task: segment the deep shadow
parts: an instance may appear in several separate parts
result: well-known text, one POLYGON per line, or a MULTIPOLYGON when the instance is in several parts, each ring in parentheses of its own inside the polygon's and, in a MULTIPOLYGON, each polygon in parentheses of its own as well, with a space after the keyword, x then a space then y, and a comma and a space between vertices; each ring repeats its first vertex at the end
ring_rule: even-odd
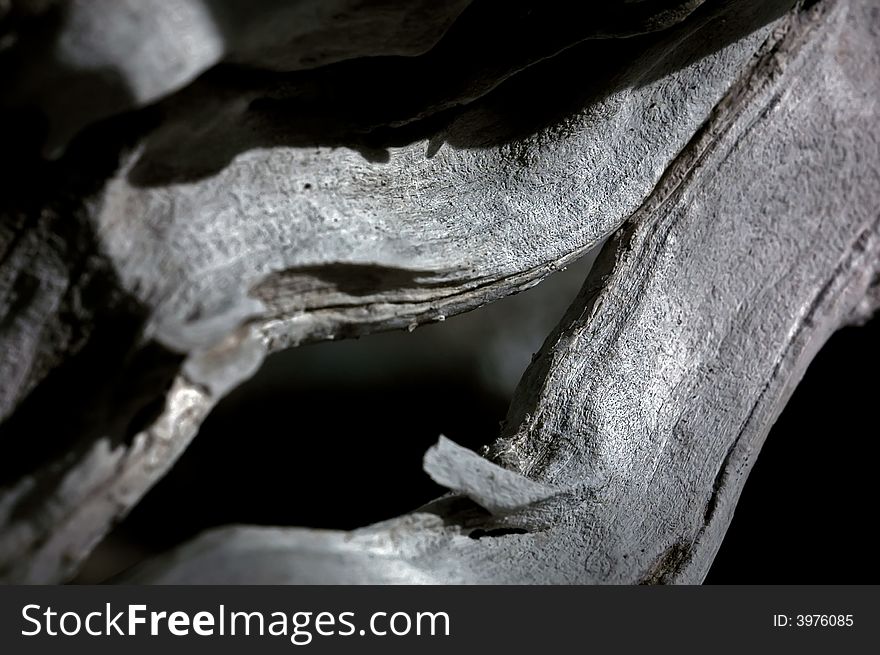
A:
MULTIPOLYGON (((230 523, 301 526, 338 529, 352 529, 403 514, 445 492, 422 471, 421 458, 441 433, 464 445, 477 449, 497 429, 508 402, 481 389, 464 370, 461 375, 438 375, 432 370, 387 378, 358 378, 337 384, 308 384, 309 376, 296 375, 303 361, 295 350, 272 356, 256 376, 233 392, 214 409, 174 468, 143 498, 117 530, 116 538, 161 552, 209 528, 230 523)), ((329 343, 301 347, 305 349, 333 347, 329 343)), ((345 372, 340 370, 334 377, 345 380, 345 372)))
MULTIPOLYGON (((49 120, 37 106, 11 107, 0 102, 0 135, 4 148, 0 169, 3 186, 0 196, 0 264, 11 283, 6 292, 7 311, 0 319, 0 341, 8 348, 0 355, 9 369, 27 368, 22 380, 0 380, 22 394, 11 398, 10 414, 0 425, 0 438, 5 454, 0 460, 0 489, 5 490, 30 478, 32 483, 9 510, 12 521, 25 516, 58 490, 65 476, 100 439, 105 439, 109 447, 127 443, 158 411, 183 358, 144 338, 143 331, 150 310, 125 289, 103 252, 86 203, 103 189, 106 179, 118 170, 120 155, 142 134, 155 126, 150 111, 118 116, 83 130, 60 157, 51 161, 41 155, 50 131, 49 120)), ((58 6, 43 20, 27 29, 20 47, 0 58, 0 73, 7 73, 17 60, 32 54, 72 87, 113 98, 124 106, 130 101, 123 83, 113 71, 65 71, 63 62, 47 63, 52 53, 39 53, 40 44, 51 43, 63 20, 63 8, 58 6)), ((35 524, 37 531, 48 527, 35 524)))
MULTIPOLYGON (((44 3, 13 3, 11 11, 0 22, 0 37, 9 33, 11 45, 0 50, 0 120, 0 137, 4 144, 3 161, 7 164, 19 164, 22 157, 56 159, 62 156, 73 140, 90 126, 105 125, 106 130, 91 130, 92 146, 102 154, 106 153, 108 144, 119 145, 120 126, 125 128, 128 142, 143 131, 145 116, 136 116, 130 121, 120 121, 119 117, 130 113, 137 106, 126 81, 116 68, 90 67, 63 59, 57 46, 70 22, 71 3, 48 2, 44 3), (42 132, 39 139, 34 142, 32 124, 39 123, 42 132), (22 144, 27 144, 27 151, 19 150, 22 144)), ((48 187, 46 179, 32 178, 31 182, 41 181, 48 187)), ((66 170, 64 166, 55 166, 53 171, 66 170)), ((3 192, 14 191, 9 184, 3 192)), ((53 162, 43 161, 47 169, 53 162)))
POLYGON ((442 288, 447 284, 443 281, 430 282, 426 278, 437 278, 438 270, 407 269, 389 266, 343 262, 336 262, 331 265, 289 267, 283 270, 274 272, 255 286, 251 292, 254 297, 265 300, 278 295, 301 295, 320 289, 337 291, 347 295, 359 297, 398 291, 405 289, 435 289, 442 288))
POLYGON ((880 365, 880 317, 876 317, 865 327, 844 329, 834 335, 816 357, 768 437, 747 480, 730 527, 706 580, 708 584, 877 584, 875 521, 878 483, 877 464, 880 459, 880 442, 876 416, 880 365))
MULTIPOLYGON (((258 374, 217 406, 188 450, 95 553, 82 580, 95 581, 181 543, 205 529, 234 523, 350 529, 402 514, 444 492, 421 471, 421 456, 441 433, 475 449, 496 431, 508 401, 476 387, 473 375, 438 375, 427 365, 424 375, 390 376, 355 375, 348 384, 307 384, 297 371, 305 363, 322 359, 299 357, 308 349, 333 348, 332 344, 319 344, 273 356, 258 374)), ((878 395, 875 372, 880 364, 880 317, 863 328, 847 328, 835 334, 817 356, 772 431, 748 479, 731 526, 706 581, 710 584, 876 584, 872 517, 876 500, 876 465, 880 448, 871 411, 878 395)), ((490 538, 498 533, 476 528, 472 538, 490 538)), ((675 562, 679 552, 672 548, 664 562, 675 562)), ((345 377, 345 371, 330 372, 329 378, 345 377)))
POLYGON ((596 38, 597 8, 591 3, 478 2, 464 12, 435 48, 418 57, 365 57, 306 71, 283 74, 221 64, 156 107, 167 123, 147 138, 145 152, 128 176, 133 185, 152 186, 196 180, 220 171, 239 153, 256 148, 279 146, 352 148, 373 162, 389 161, 387 148, 430 138, 429 157, 444 144, 459 149, 484 148, 512 142, 563 122, 575 112, 582 111, 618 90, 647 84, 695 62, 777 18, 792 6, 792 0, 711 0, 682 22, 664 30, 625 38, 596 38))
MULTIPOLYGON (((362 59, 301 73, 277 74, 221 65, 159 105, 106 120, 82 133, 62 161, 50 163, 34 159, 47 129, 41 117, 4 113, 3 216, 21 234, 41 214, 49 232, 78 255, 70 260, 74 280, 102 254, 81 244, 95 241, 79 204, 116 168, 117 154, 164 118, 175 129, 150 132, 145 153, 130 177, 135 184, 158 185, 198 179, 222 169, 234 156, 249 149, 280 145, 350 147, 374 161, 388 160, 387 148, 430 137, 429 155, 440 147, 483 148, 512 142, 558 124, 620 89, 647 84, 704 57, 782 14, 792 2, 748 0, 742 3, 710 2, 682 24, 662 32, 625 39, 591 40, 566 50, 567 45, 584 37, 583 24, 597 9, 547 2, 527 12, 524 4, 478 2, 435 49, 421 57, 362 59), (472 102, 532 60, 554 56, 514 76, 480 100, 472 102), (243 96, 251 98, 242 113, 223 109, 243 96), (507 60, 511 44, 522 46, 518 60, 507 60), (697 41, 688 38, 697 28, 705 32, 697 41)), ((161 549, 212 525, 233 522, 352 527, 402 513, 439 492, 418 466, 423 452, 440 432, 475 448, 496 432, 506 402, 483 396, 466 382, 427 375, 386 387, 241 389, 213 413, 177 468, 131 515, 121 529, 139 541, 161 549)), ((8 450, 0 475, 6 481, 58 455, 87 445, 78 429, 124 441, 152 416, 178 362, 168 352, 134 349, 145 312, 131 297, 114 294, 115 283, 99 265, 96 275, 66 292, 61 311, 81 311, 86 300, 77 355, 62 365, 48 361, 49 377, 2 428, 0 440, 21 450, 8 450)), ((864 425, 841 428, 839 414, 827 413, 824 431, 816 418, 797 427, 797 457, 787 448, 771 484, 782 496, 749 501, 749 489, 768 457, 764 452, 748 484, 737 517, 748 514, 748 501, 763 506, 768 513, 742 551, 726 554, 737 539, 738 518, 709 578, 717 582, 726 557, 751 568, 785 580, 803 580, 803 571, 828 570, 829 581, 865 581, 864 562, 871 561, 864 506, 840 498, 839 489, 849 489, 849 497, 868 497, 872 454, 846 458, 847 448, 828 453, 827 434, 872 434, 864 425), (769 530, 782 527, 772 538, 783 546, 767 554, 769 530), (817 493, 808 503, 805 490, 817 493)), ((87 106, 99 92, 109 94, 113 108, 128 106, 123 83, 106 70, 84 80, 65 78, 87 106)), ((807 401, 807 407, 841 407, 857 398, 856 392, 830 403, 827 389, 807 401)), ((36 290, 26 274, 16 286, 22 303, 36 290)), ((846 361, 864 361, 865 347, 846 361)), ((767 444, 779 441, 779 424, 767 444)), ((865 437, 857 447, 877 447, 865 437)))

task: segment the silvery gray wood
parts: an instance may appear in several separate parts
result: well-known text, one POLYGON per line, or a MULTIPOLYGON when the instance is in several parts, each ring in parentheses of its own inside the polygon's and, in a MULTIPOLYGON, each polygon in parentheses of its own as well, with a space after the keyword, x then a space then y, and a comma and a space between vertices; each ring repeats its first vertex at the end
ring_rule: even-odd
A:
MULTIPOLYGON (((384 62, 360 62, 290 78, 219 69, 180 89, 162 88, 158 105, 85 133, 54 166, 76 181, 59 185, 39 212, 15 206, 4 216, 0 273, 4 341, 1 441, 39 432, 46 408, 60 400, 74 418, 62 452, 17 475, 0 496, 0 578, 39 583, 66 578, 107 530, 176 459, 218 397, 254 371, 268 350, 439 320, 533 285, 619 228, 562 325, 550 338, 522 382, 501 440, 487 451, 493 460, 554 491, 521 506, 488 502, 494 490, 475 476, 438 476, 470 501, 453 495, 411 515, 350 534, 243 528, 209 535, 139 574, 148 581, 684 582, 701 580, 722 538, 750 459, 813 352, 841 321, 869 315, 877 214, 876 75, 877 18, 868 2, 840 0, 778 18, 789 2, 698 3, 669 3, 673 18, 639 23, 632 31, 669 28, 629 40, 580 41, 603 30, 541 38, 527 61, 487 62, 475 80, 445 80, 439 91, 412 78, 412 97, 360 101, 356 111, 330 115, 350 129, 344 140, 323 122, 322 112, 339 105, 359 76, 382 75, 384 62), (549 106, 534 115, 519 101, 538 94, 549 106), (329 104, 309 103, 315 89, 332 88, 329 104), (583 86, 569 83, 588 69, 596 72, 583 86), (381 124, 406 126, 383 135, 374 130, 381 124)), ((446 444, 434 473, 474 458, 446 444)))
POLYGON ((488 450, 490 458, 524 474, 517 492, 509 470, 492 470, 489 460, 475 470, 474 457, 442 440, 426 457, 426 470, 456 493, 410 515, 351 533, 237 527, 211 532, 136 573, 133 580, 156 582, 315 582, 690 583, 702 581, 725 533, 746 475, 769 429, 813 355, 834 329, 875 309, 880 265, 880 134, 876 101, 880 78, 864 73, 880 66, 878 12, 869 2, 823 3, 786 19, 643 205, 605 247, 580 296, 521 382, 503 437, 488 450))

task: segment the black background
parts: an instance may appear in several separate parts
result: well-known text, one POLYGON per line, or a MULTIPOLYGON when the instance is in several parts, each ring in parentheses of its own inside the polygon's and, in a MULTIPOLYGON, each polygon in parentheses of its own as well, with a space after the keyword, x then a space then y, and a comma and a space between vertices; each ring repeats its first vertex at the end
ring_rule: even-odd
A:
MULTIPOLYGON (((214 411, 177 465, 144 499, 97 551, 78 581, 96 582, 150 555, 173 546, 210 527, 231 523, 305 526, 350 529, 408 511, 443 492, 421 471, 421 456, 440 433, 476 449, 505 415, 507 400, 481 390, 467 373, 439 376, 430 370, 378 382, 361 377, 347 384, 309 385, 295 374, 300 356, 296 350, 273 356, 258 376, 231 394, 214 411)), ((880 368, 880 320, 864 326, 846 328, 835 334, 817 356, 771 432, 747 482, 731 526, 706 582, 732 584, 877 584, 875 526, 879 453, 875 415, 878 398, 877 372, 880 368)))

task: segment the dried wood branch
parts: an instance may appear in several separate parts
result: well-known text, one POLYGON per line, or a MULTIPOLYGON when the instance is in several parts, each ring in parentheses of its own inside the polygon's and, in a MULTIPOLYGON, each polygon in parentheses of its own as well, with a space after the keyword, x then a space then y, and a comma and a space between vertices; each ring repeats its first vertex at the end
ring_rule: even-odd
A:
MULTIPOLYGON (((878 211, 877 92, 877 17, 866 0, 828 0, 785 14, 792 2, 732 2, 667 2, 656 13, 628 14, 623 2, 580 22, 551 3, 511 16, 491 56, 481 28, 498 17, 483 6, 453 5, 410 51, 431 50, 409 60, 367 57, 373 42, 348 50, 293 55, 285 41, 263 50, 230 40, 176 82, 148 63, 146 78, 163 81, 118 103, 110 89, 70 125, 52 125, 53 148, 67 147, 55 162, 35 156, 37 139, 25 129, 14 142, 0 238, 0 307, 4 310, 0 442, 25 446, 0 475, 0 579, 43 583, 67 578, 106 531, 173 464, 214 402, 256 369, 268 350, 439 320, 526 288, 615 232, 580 296, 522 381, 501 439, 487 451, 495 465, 444 443, 429 459, 429 470, 468 499, 450 496, 411 515, 350 534, 240 528, 207 536, 141 573, 138 579, 156 581, 682 582, 702 579, 726 527, 750 460, 813 353, 836 326, 874 311, 878 211), (510 489, 550 490, 519 504, 493 502, 495 475, 511 480, 510 489), (76 127, 124 108, 137 110, 96 123, 67 143, 76 127), (532 36, 522 52, 511 47, 524 32, 532 36), (466 462, 472 475, 448 475, 466 462), (305 70, 328 59, 345 63, 305 70)), ((36 91, 51 120, 54 100, 36 91)), ((71 3, 71 15, 90 11, 88 3, 71 3)))
POLYGON ((521 383, 503 436, 488 452, 505 470, 443 441, 426 456, 426 470, 456 493, 411 515, 350 533, 234 528, 210 533, 136 574, 134 579, 161 582, 217 581, 501 583, 692 583, 702 581, 724 535, 746 475, 770 427, 813 355, 832 331, 875 305, 880 263, 880 138, 875 98, 880 84, 862 73, 878 67, 877 15, 869 3, 838 1, 795 12, 778 25, 757 58, 714 110, 708 122, 676 159, 643 207, 612 237, 580 295, 521 383))

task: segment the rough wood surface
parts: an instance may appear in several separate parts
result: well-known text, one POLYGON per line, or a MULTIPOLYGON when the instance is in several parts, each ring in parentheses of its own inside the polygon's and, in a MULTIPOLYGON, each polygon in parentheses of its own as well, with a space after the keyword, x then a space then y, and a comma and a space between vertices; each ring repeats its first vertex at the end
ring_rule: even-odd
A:
MULTIPOLYGON (((491 502, 494 467, 447 444, 432 454, 434 474, 469 499, 446 498, 418 513, 352 534, 243 529, 208 536, 141 574, 145 580, 535 582, 594 581, 697 581, 704 574, 727 526, 748 463, 813 352, 841 321, 869 315, 878 211, 877 92, 877 12, 867 0, 828 0, 788 13, 791 1, 648 2, 632 14, 623 2, 595 14, 554 3, 522 4, 488 48, 483 28, 498 17, 491 3, 453 4, 418 43, 405 46, 410 58, 367 57, 373 49, 302 54, 281 42, 258 54, 231 39, 175 81, 146 59, 153 90, 90 108, 69 125, 52 123, 54 100, 35 91, 50 119, 46 149, 64 151, 55 161, 34 156, 38 129, 24 122, 10 138, 0 249, 0 375, 0 443, 22 451, 0 465, 0 580, 30 582, 64 580, 116 520, 168 469, 217 399, 256 369, 267 350, 439 320, 529 287, 618 229, 580 296, 521 384, 503 435, 489 456, 552 492, 517 507, 491 502), (76 127, 123 109, 135 109, 76 132, 76 127), (464 461, 478 474, 452 475, 464 461)), ((70 11, 92 11, 84 1, 70 11)))
POLYGON ((880 76, 864 74, 880 66, 878 11, 870 2, 824 2, 786 17, 643 205, 610 240, 580 295, 521 383, 503 437, 489 449, 489 458, 525 475, 517 487, 511 473, 443 441, 426 456, 426 470, 455 493, 411 515, 351 533, 239 528, 210 533, 133 577, 154 582, 229 581, 341 582, 690 583, 702 581, 728 525, 744 480, 770 426, 813 355, 834 329, 874 306, 880 258, 880 140, 877 103, 880 76))

